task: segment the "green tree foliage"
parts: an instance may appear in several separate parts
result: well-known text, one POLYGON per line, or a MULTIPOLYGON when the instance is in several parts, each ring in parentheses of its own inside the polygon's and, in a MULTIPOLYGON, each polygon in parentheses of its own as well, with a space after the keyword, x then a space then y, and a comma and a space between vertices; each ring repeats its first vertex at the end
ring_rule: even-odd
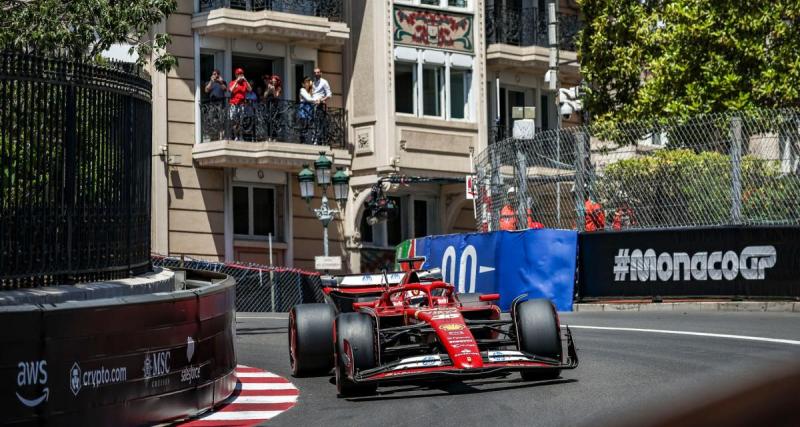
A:
POLYGON ((65 54, 76 60, 103 61, 99 54, 116 43, 132 44, 131 53, 137 52, 139 66, 148 60, 153 50, 157 54, 153 64, 157 71, 166 72, 176 65, 176 58, 164 51, 170 40, 169 34, 150 34, 151 27, 160 22, 176 9, 176 0, 6 0, 0 3, 0 48, 21 50, 42 55, 65 54))
POLYGON ((760 107, 788 107, 800 105, 800 5, 797 0, 763 0, 749 1, 727 0, 706 1, 694 0, 579 0, 586 24, 577 41, 581 70, 590 87, 586 106, 597 121, 611 123, 678 116, 682 117, 729 110, 748 110, 760 107))

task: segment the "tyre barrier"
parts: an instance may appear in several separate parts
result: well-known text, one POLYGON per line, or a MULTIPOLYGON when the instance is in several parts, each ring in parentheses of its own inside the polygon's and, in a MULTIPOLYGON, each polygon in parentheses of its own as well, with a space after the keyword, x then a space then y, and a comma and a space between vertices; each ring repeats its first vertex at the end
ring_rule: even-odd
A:
POLYGON ((235 333, 235 283, 230 276, 213 272, 186 270, 186 280, 211 284, 190 290, 48 305, 13 306, 0 308, 0 346, 0 392, 4 408, 0 421, 4 425, 146 425, 188 417, 215 406, 229 397, 236 388, 234 343, 235 333))

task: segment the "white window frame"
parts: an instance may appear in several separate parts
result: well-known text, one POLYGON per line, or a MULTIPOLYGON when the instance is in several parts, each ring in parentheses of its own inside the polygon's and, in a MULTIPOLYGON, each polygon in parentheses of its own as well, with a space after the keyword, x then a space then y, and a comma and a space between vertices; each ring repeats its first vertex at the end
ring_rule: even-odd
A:
POLYGON ((231 200, 232 230, 235 230, 235 216, 233 212, 235 203, 233 199, 235 187, 246 187, 248 190, 248 234, 233 234, 235 240, 268 240, 268 236, 262 236, 253 234, 254 228, 253 189, 258 188, 269 189, 273 191, 273 204, 272 208, 273 214, 273 239, 275 239, 279 227, 277 219, 277 202, 278 193, 276 185, 257 183, 253 183, 234 181, 231 185, 231 200))
POLYGON ((426 4, 421 1, 423 0, 395 0, 395 4, 404 4, 422 7, 425 8, 434 8, 438 9, 451 10, 455 12, 467 12, 472 10, 472 7, 476 0, 466 0, 466 7, 450 6, 449 4, 449 0, 438 0, 438 5, 426 4))
MULTIPOLYGON (((412 77, 413 81, 413 107, 414 113, 394 112, 399 116, 449 120, 468 123, 476 122, 474 63, 474 56, 458 53, 428 49, 416 49, 416 54, 409 52, 415 48, 403 47, 396 47, 394 54, 394 70, 395 78, 397 64, 414 64, 412 77), (444 74, 442 84, 438 96, 440 115, 426 115, 424 109, 424 90, 422 76, 426 67, 435 67, 444 74), (451 81, 450 74, 453 69, 467 72, 467 77, 464 88, 465 92, 464 97, 465 101, 464 118, 453 118, 450 104, 451 88, 451 81), (470 62, 470 66, 464 66, 466 62, 470 62), (411 57, 416 57, 416 61, 412 61, 411 57)), ((397 90, 396 84, 393 89, 397 90)))

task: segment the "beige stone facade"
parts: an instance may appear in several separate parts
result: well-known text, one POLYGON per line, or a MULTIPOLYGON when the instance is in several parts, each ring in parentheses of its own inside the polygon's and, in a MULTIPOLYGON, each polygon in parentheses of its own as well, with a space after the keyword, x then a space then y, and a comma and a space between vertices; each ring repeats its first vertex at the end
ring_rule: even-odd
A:
MULTIPOLYGON (((472 172, 472 157, 488 145, 499 115, 509 128, 512 120, 507 114, 517 101, 549 112, 547 117, 537 117, 537 127, 554 127, 556 107, 543 79, 548 63, 548 48, 494 38, 487 45, 487 19, 496 19, 491 0, 368 0, 284 1, 282 7, 255 6, 247 0, 238 8, 222 0, 178 0, 178 11, 156 30, 170 32, 173 41, 168 50, 179 58, 179 66, 166 75, 154 74, 153 251, 160 254, 183 255, 204 259, 269 263, 268 234, 272 236, 272 264, 313 269, 315 256, 322 254, 322 226, 299 193, 296 174, 323 151, 350 174, 350 194, 340 216, 329 227, 331 255, 342 255, 346 271, 374 270, 393 257, 392 248, 401 241, 422 234, 442 234, 475 231, 472 202, 465 199, 464 184, 393 186, 387 192, 400 205, 398 215, 371 227, 365 223, 364 207, 371 187, 379 178, 393 173, 412 176, 462 178, 472 172), (242 67, 254 85, 262 85, 260 74, 281 76, 283 92, 279 110, 262 100, 253 103, 252 112, 235 120, 226 101, 215 104, 204 91, 212 69, 218 69, 227 83, 236 67, 242 67), (320 128, 324 137, 309 136, 307 122, 303 122, 298 88, 302 77, 310 74, 318 66, 333 91, 324 120, 344 119, 320 128), (424 34, 410 34, 421 20, 427 20, 424 34), (497 82, 503 91, 502 114, 498 114, 497 82)), ((562 51, 562 85, 579 81, 574 52, 562 51)), ((320 206, 319 188, 310 206, 320 206)), ((570 5, 562 0, 561 7, 568 11, 570 5)))

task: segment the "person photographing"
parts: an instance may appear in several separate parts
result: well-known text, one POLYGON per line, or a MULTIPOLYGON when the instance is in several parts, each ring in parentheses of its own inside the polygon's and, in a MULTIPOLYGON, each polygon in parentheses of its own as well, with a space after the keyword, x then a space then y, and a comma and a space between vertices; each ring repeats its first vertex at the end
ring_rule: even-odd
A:
POLYGON ((234 73, 236 77, 230 84, 229 90, 231 94, 230 101, 230 116, 235 140, 239 140, 242 132, 241 128, 241 124, 245 110, 244 109, 248 93, 252 92, 252 87, 245 77, 244 69, 240 68, 236 68, 234 73))

